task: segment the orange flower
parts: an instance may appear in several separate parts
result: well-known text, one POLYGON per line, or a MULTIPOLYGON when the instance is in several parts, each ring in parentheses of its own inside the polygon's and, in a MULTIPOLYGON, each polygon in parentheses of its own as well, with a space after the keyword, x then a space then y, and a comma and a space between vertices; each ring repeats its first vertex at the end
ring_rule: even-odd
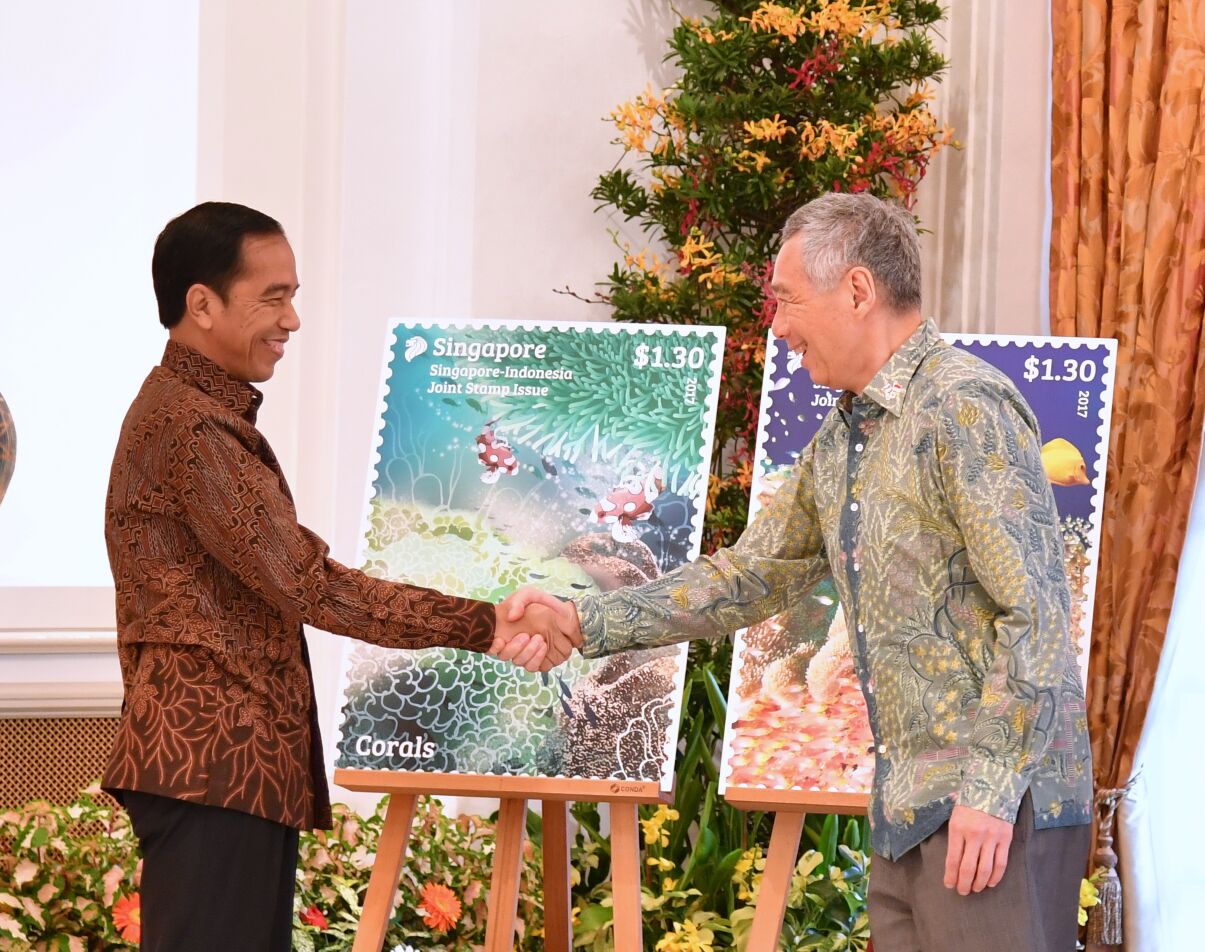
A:
POLYGON ((113 922, 121 937, 130 942, 139 943, 141 934, 141 921, 140 892, 135 892, 130 895, 121 898, 113 905, 113 922))
POLYGON ((421 895, 422 902, 417 908, 427 926, 438 932, 449 931, 458 921, 462 912, 461 903, 453 892, 443 884, 429 883, 422 888, 421 895))
POLYGON ((316 905, 312 905, 300 913, 300 922, 317 928, 321 931, 325 931, 328 927, 328 921, 320 909, 316 905))

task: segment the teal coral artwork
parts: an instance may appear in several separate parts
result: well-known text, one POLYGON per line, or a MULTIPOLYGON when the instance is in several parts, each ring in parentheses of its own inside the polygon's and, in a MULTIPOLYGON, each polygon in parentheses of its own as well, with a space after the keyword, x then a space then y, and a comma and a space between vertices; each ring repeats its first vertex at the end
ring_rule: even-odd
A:
MULTIPOLYGON (((642 583, 698 555, 723 341, 723 328, 670 328, 620 324, 397 323, 389 341, 378 431, 379 443, 362 547, 362 566, 371 574, 494 602, 526 583, 566 596, 642 583)), ((357 769, 499 774, 670 782, 685 656, 683 648, 635 652, 592 662, 577 656, 546 676, 529 674, 480 655, 443 648, 409 652, 355 644, 345 659, 343 717, 338 744, 338 766, 357 769)))

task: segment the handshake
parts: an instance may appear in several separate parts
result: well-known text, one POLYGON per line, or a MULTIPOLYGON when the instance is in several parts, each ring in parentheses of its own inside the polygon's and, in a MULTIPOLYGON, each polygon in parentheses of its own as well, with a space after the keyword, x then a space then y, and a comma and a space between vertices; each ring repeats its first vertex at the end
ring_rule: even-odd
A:
POLYGON ((517 590, 496 606, 496 623, 494 640, 488 653, 499 660, 508 661, 530 672, 546 672, 566 661, 574 649, 582 646, 583 640, 575 605, 533 587, 525 587, 517 590))

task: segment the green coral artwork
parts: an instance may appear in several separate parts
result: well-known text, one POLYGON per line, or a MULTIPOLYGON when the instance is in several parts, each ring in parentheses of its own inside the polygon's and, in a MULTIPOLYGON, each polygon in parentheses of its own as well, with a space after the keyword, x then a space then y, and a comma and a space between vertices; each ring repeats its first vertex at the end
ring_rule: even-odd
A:
MULTIPOLYGON (((361 562, 370 574, 493 602, 528 583, 568 597, 649 580, 698 555, 723 339, 723 329, 634 327, 627 324, 398 323, 389 344, 361 562)), ((593 662, 576 656, 548 675, 530 674, 483 656, 451 649, 396 651, 358 643, 345 658, 338 766, 346 768, 635 780, 670 785, 686 651, 675 649, 635 652, 593 662)))

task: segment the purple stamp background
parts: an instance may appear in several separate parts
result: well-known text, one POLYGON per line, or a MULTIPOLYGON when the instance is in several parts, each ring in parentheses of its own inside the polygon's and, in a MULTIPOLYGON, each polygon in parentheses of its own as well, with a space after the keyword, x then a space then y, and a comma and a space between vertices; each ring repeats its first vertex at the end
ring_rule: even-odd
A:
MULTIPOLYGON (((1038 418, 1043 443, 1059 437, 1069 440, 1082 452, 1091 484, 1103 476, 1103 443, 1098 431, 1107 416, 1111 368, 1112 341, 1079 341, 1074 344, 1057 338, 993 338, 946 334, 944 338, 995 366, 1014 382, 1038 418), (1065 374, 1064 361, 1093 362, 1096 370, 1083 372, 1091 381, 1042 380, 1042 371, 1031 383, 1024 380, 1025 364, 1030 357, 1053 361, 1051 369, 1056 377, 1065 374)), ((768 348, 768 375, 774 388, 763 405, 767 417, 759 449, 760 475, 768 468, 791 463, 816 432, 831 405, 814 405, 816 400, 833 401, 838 392, 816 385, 803 367, 787 377, 787 347, 781 340, 773 340, 768 348)), ((1092 519, 1096 485, 1053 486, 1059 515, 1092 519)))

